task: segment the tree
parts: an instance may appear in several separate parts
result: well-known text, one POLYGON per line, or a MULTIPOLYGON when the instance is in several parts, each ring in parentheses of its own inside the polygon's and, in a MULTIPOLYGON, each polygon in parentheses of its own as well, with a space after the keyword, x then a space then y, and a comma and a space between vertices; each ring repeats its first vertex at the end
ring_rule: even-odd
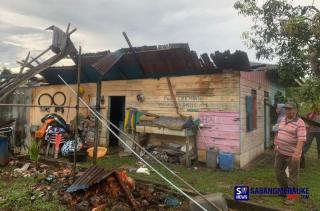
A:
POLYGON ((240 14, 248 17, 252 17, 253 25, 250 31, 244 33, 242 37, 247 41, 248 47, 256 50, 256 55, 257 59, 265 58, 270 59, 279 58, 278 71, 283 83, 289 85, 295 79, 299 79, 307 77, 313 80, 320 81, 320 63, 319 59, 320 55, 320 13, 318 9, 312 5, 308 6, 292 6, 293 1, 279 0, 268 0, 264 3, 259 5, 256 0, 238 0, 233 6, 240 14))

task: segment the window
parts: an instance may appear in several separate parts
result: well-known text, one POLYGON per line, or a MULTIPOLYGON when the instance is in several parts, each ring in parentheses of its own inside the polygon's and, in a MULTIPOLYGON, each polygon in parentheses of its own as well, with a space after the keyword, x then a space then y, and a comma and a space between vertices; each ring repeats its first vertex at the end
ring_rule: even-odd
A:
POLYGON ((257 91, 253 89, 252 88, 251 92, 253 100, 253 129, 257 129, 257 91))
POLYGON ((257 129, 257 91, 253 89, 251 91, 251 96, 246 96, 246 112, 247 132, 249 132, 255 129, 257 129))

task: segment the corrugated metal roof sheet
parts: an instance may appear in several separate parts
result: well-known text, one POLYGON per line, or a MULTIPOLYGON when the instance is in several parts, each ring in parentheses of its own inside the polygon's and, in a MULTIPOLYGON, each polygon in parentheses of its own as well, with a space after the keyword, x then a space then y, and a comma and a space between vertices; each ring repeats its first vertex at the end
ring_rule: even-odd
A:
POLYGON ((93 165, 87 169, 67 190, 67 192, 75 192, 79 190, 83 190, 87 189, 93 185, 99 183, 103 180, 112 175, 116 178, 119 183, 120 186, 130 203, 133 209, 134 210, 138 210, 136 202, 132 194, 127 187, 123 182, 119 175, 115 170, 108 172, 102 168, 95 165, 93 165))
POLYGON ((74 192, 78 190, 81 190, 89 188, 91 186, 100 182, 106 178, 110 175, 114 173, 114 171, 108 172, 102 168, 99 167, 95 165, 93 165, 87 169, 71 186, 67 189, 67 192, 74 192))
MULTIPOLYGON (((151 46, 133 47, 136 52, 134 55, 128 48, 123 48, 113 52, 106 51, 95 54, 84 54, 82 58, 81 83, 94 83, 100 80, 124 80, 150 78, 157 78, 169 76, 175 76, 196 75, 220 72, 221 69, 214 66, 207 54, 203 54, 200 60, 195 51, 190 51, 188 44, 172 44, 160 46, 151 46)), ((41 73, 48 83, 55 84, 62 84, 61 80, 58 78, 58 74, 62 76, 69 84, 76 84, 77 72, 76 67, 51 67, 41 73)))
MULTIPOLYGON (((167 49, 157 50, 139 51, 136 53, 146 74, 145 76, 142 70, 132 53, 128 53, 127 49, 121 49, 104 56, 98 55, 94 59, 94 55, 90 55, 90 58, 85 58, 88 56, 84 56, 82 64, 81 79, 81 83, 92 82, 97 82, 99 79, 104 80, 120 80, 131 79, 154 78, 158 78, 166 76, 178 76, 209 73, 202 69, 198 57, 196 53, 185 48, 171 48, 167 49)), ((58 74, 62 76, 67 82, 72 84, 76 83, 77 70, 75 66, 73 67, 51 67, 41 73, 48 83, 55 84, 62 84, 61 80, 58 78, 58 74)))

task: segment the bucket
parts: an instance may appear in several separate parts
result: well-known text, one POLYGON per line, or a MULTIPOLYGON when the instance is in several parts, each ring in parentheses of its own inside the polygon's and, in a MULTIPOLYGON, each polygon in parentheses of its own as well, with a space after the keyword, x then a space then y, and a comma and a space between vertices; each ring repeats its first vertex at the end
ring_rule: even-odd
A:
POLYGON ((6 166, 8 164, 9 160, 9 154, 8 145, 8 141, 7 137, 0 136, 0 166, 6 166))
POLYGON ((234 154, 230 153, 222 152, 220 152, 218 157, 219 159, 219 168, 223 170, 229 171, 233 170, 234 166, 234 154))
POLYGON ((207 148, 206 155, 206 166, 209 168, 216 169, 217 167, 217 161, 218 153, 218 149, 214 148, 209 148, 208 150, 207 148))
MULTIPOLYGON (((98 159, 104 157, 107 153, 107 148, 103 147, 98 147, 97 150, 97 157, 98 159)), ((93 155, 94 147, 92 147, 88 149, 87 152, 89 157, 92 158, 93 158, 93 155)))

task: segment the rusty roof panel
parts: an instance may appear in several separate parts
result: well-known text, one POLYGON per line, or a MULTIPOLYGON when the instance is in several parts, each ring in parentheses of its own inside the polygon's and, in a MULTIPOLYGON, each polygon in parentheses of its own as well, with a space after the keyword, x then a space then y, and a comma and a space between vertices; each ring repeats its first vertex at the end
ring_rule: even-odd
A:
POLYGON ((97 72, 101 75, 105 75, 118 61, 122 58, 123 54, 121 50, 118 50, 118 51, 111 53, 103 57, 99 60, 92 64, 92 67, 97 70, 97 72))
MULTIPOLYGON (((81 74, 81 83, 92 82, 96 82, 99 80, 107 81, 108 80, 124 80, 148 78, 155 78, 175 76, 195 75, 212 73, 216 70, 207 70, 201 63, 195 51, 190 51, 188 44, 171 44, 167 46, 144 46, 136 49, 136 54, 139 61, 136 59, 134 54, 130 53, 129 49, 120 49, 114 52, 105 51, 105 52, 94 54, 87 54, 83 55, 83 58, 81 74)), ((61 84, 61 80, 57 77, 57 73, 61 75, 66 79, 68 83, 72 84, 76 83, 76 68, 70 69, 66 67, 52 68, 51 67, 41 73, 48 83, 57 84, 61 84)))
POLYGON ((94 64, 92 66, 102 75, 104 75, 104 80, 111 80, 122 79, 118 72, 120 71, 129 77, 129 79, 148 78, 155 78, 165 76, 185 75, 192 74, 201 74, 202 72, 200 64, 197 56, 195 52, 186 50, 185 48, 170 48, 172 49, 157 50, 145 51, 141 51, 136 53, 143 70, 139 67, 138 63, 132 53, 124 53, 118 50, 117 55, 113 53, 104 57, 94 64), (146 76, 143 75, 143 71, 146 73, 146 76), (109 71, 109 75, 107 74, 109 71))
POLYGON ((95 165, 93 165, 87 169, 71 186, 67 189, 67 192, 75 192, 75 191, 89 188, 91 186, 100 182, 106 178, 113 173, 115 172, 112 172, 114 171, 108 172, 102 168, 99 167, 95 165))

